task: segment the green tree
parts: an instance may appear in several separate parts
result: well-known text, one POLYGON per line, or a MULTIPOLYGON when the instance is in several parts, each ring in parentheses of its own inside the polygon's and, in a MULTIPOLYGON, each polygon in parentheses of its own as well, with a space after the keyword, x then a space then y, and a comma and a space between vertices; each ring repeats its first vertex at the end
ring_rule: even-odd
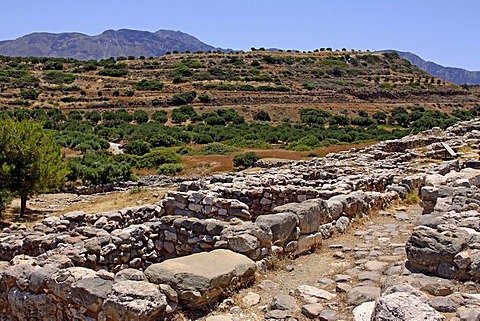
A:
POLYGON ((31 122, 27 120, 16 121, 7 116, 3 116, 0 120, 0 160, 0 186, 8 189, 19 196, 21 200, 20 216, 23 217, 25 213, 28 196, 42 192, 46 192, 51 189, 59 186, 63 183, 67 173, 66 167, 62 160, 63 156, 60 148, 52 134, 43 129, 43 124, 39 122, 31 122))
POLYGON ((140 156, 145 154, 149 152, 150 150, 150 145, 142 140, 134 140, 129 142, 128 142, 125 147, 125 152, 131 154, 140 156))
POLYGON ((137 123, 138 124, 144 123, 148 122, 149 118, 147 113, 143 110, 141 110, 139 109, 134 112, 133 118, 137 123))
POLYGON ((271 121, 270 114, 269 116, 268 112, 262 110, 257 112, 256 112, 253 117, 254 120, 263 121, 271 121))
POLYGON ((261 157, 254 152, 248 152, 234 156, 233 161, 234 168, 235 167, 239 167, 246 168, 254 166, 255 162, 261 158, 261 157))

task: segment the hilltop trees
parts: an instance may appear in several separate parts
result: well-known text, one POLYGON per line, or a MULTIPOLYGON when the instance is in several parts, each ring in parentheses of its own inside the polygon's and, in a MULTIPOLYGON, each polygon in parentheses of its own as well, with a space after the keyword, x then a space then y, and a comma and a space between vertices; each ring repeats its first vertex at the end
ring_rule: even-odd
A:
POLYGON ((0 186, 7 191, 1 193, 1 199, 8 198, 9 191, 19 196, 21 201, 20 217, 24 216, 28 196, 41 192, 45 192, 62 184, 66 175, 66 167, 62 160, 63 156, 60 148, 56 143, 53 135, 43 129, 43 124, 38 122, 31 122, 27 120, 16 121, 5 115, 0 118, 0 186))

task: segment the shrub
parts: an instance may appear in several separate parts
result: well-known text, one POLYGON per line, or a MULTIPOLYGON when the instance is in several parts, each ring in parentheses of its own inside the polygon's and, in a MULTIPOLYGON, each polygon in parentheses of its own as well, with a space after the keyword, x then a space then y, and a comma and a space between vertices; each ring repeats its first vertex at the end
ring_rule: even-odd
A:
POLYGON ((159 91, 163 89, 164 85, 163 83, 155 79, 144 79, 140 81, 133 84, 132 85, 133 88, 138 90, 149 91, 159 91))
POLYGON ((311 83, 303 83, 302 86, 303 88, 308 90, 312 90, 316 88, 316 85, 311 83))
POLYGON ((179 173, 184 169, 182 165, 178 164, 174 164, 166 163, 168 164, 164 164, 158 167, 157 172, 160 175, 174 176, 179 173))
POLYGON ((138 124, 144 123, 148 122, 149 118, 148 119, 148 114, 143 110, 136 110, 134 113, 133 118, 136 122, 138 124))
POLYGON ((141 168, 155 169, 160 167, 161 165, 170 163, 171 164, 178 164, 181 160, 179 156, 173 151, 169 149, 161 148, 157 148, 142 156, 137 163, 137 166, 141 168))
POLYGON ((62 84, 68 84, 72 83, 75 79, 76 78, 74 74, 61 72, 62 71, 60 71, 51 70, 46 72, 43 78, 46 82, 59 85, 62 84))
POLYGON ((204 94, 200 94, 198 97, 200 101, 200 102, 205 103, 210 103, 212 99, 211 98, 208 94, 202 93, 204 94))
POLYGON ((80 179, 84 185, 91 185, 102 184, 132 179, 131 165, 124 161, 119 161, 105 153, 93 153, 85 155, 82 157, 71 158, 68 162, 69 173, 67 177, 69 181, 75 181, 80 179))
POLYGON ((157 110, 152 114, 152 118, 155 122, 164 123, 168 120, 167 117, 167 112, 163 110, 157 110))
POLYGON ((167 104, 175 106, 186 105, 193 102, 193 101, 196 97, 196 92, 194 91, 189 91, 184 93, 176 94, 170 98, 167 102, 167 104))
POLYGON ((124 148, 127 153, 140 156, 149 153, 150 149, 150 145, 142 140, 134 140, 129 142, 128 142, 124 148))
POLYGON ((20 97, 27 100, 36 100, 39 94, 40 93, 33 89, 21 89, 20 92, 20 97))
POLYGON ((268 113, 268 112, 261 110, 263 111, 257 111, 259 112, 255 113, 253 118, 254 120, 263 121, 271 121, 271 119, 268 113))
POLYGON ((262 158, 254 152, 247 152, 242 154, 236 155, 233 159, 233 163, 234 167, 238 167, 243 168, 253 167, 255 162, 260 159, 262 158))
POLYGON ((153 136, 149 141, 152 147, 171 147, 176 145, 180 143, 176 139, 169 135, 161 133, 158 134, 153 136))

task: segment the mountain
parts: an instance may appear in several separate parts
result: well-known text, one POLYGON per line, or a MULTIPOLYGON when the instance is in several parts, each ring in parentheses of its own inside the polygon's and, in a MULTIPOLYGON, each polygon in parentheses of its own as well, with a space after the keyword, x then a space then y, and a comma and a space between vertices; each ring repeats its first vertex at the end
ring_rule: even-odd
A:
POLYGON ((99 35, 91 36, 79 33, 62 33, 58 34, 48 33, 33 33, 14 40, 0 41, 0 55, 11 56, 55 57, 74 58, 81 60, 99 59, 122 56, 136 56, 154 57, 163 55, 168 51, 205 51, 219 49, 202 42, 196 38, 180 31, 162 30, 153 32, 122 29, 120 30, 108 30, 99 35))
POLYGON ((409 61, 416 66, 432 75, 443 79, 460 85, 464 84, 475 85, 480 85, 480 71, 471 71, 460 68, 448 67, 443 66, 430 61, 426 61, 417 55, 409 52, 403 52, 395 50, 386 50, 389 51, 394 51, 398 53, 400 57, 409 61))

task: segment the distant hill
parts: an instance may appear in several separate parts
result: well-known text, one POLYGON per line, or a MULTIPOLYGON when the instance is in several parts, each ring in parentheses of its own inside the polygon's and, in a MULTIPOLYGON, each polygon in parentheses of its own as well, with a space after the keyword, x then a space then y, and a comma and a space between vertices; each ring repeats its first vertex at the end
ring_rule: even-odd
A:
POLYGON ((180 31, 162 30, 153 32, 122 29, 120 30, 108 30, 99 35, 91 36, 79 33, 62 33, 58 34, 46 33, 33 33, 14 40, 0 41, 0 55, 10 56, 75 58, 81 60, 99 59, 123 56, 136 56, 155 57, 163 55, 168 51, 178 50, 179 52, 192 51, 205 51, 219 49, 202 42, 196 38, 180 31))
POLYGON ((386 50, 389 51, 396 51, 400 56, 400 57, 409 61, 416 66, 432 75, 440 78, 460 85, 464 84, 475 85, 480 85, 480 71, 471 71, 460 68, 449 67, 445 67, 436 63, 424 60, 417 55, 409 52, 403 52, 396 50, 386 50))

